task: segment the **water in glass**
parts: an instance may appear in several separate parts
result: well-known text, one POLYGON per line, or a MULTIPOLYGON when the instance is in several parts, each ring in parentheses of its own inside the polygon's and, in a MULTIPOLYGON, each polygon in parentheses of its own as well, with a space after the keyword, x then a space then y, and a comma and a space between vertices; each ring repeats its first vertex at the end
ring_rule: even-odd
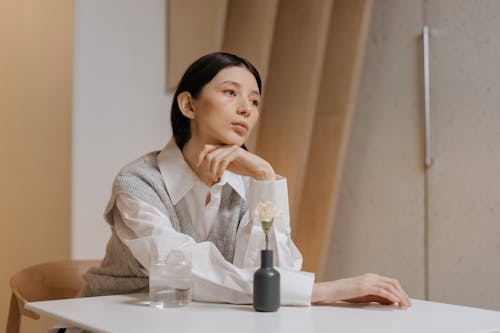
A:
POLYGON ((178 307, 186 305, 191 302, 191 289, 192 281, 190 260, 176 256, 169 256, 166 261, 155 262, 151 264, 150 271, 150 305, 157 308, 174 307, 178 307))

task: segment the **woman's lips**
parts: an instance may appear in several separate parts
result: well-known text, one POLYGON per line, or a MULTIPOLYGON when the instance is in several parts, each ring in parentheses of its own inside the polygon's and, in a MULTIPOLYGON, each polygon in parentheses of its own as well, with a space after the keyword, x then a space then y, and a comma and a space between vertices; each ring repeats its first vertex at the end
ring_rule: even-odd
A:
POLYGON ((246 134, 248 131, 248 126, 246 123, 242 122, 232 122, 231 125, 232 125, 234 130, 239 134, 246 134))

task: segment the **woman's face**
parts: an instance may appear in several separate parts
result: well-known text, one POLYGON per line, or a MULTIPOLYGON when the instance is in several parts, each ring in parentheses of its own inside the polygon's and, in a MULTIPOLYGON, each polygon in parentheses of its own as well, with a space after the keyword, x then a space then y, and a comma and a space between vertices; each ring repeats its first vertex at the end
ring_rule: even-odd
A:
POLYGON ((259 110, 260 96, 256 80, 252 73, 244 67, 236 66, 223 68, 209 83, 203 87, 198 98, 193 100, 194 111, 195 116, 191 121, 192 136, 196 136, 206 144, 236 145, 241 146, 247 139, 255 125, 259 116, 259 110))

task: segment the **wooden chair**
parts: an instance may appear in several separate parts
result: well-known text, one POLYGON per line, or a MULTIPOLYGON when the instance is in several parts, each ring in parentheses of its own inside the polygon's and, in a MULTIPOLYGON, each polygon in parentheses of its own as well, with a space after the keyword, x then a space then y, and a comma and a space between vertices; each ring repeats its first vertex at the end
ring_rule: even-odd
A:
POLYGON ((12 292, 8 319, 6 333, 18 333, 20 329, 20 323, 22 315, 38 320, 40 315, 24 308, 27 302, 70 298, 75 297, 80 290, 85 284, 83 276, 87 269, 93 266, 99 266, 100 260, 68 260, 62 261, 44 263, 28 267, 16 273, 11 277, 10 284, 12 292))

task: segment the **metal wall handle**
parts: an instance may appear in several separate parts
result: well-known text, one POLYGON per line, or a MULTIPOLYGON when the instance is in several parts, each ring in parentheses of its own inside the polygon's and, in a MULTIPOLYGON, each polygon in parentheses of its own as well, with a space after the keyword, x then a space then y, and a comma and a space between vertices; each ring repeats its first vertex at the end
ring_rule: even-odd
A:
POLYGON ((429 32, 430 30, 428 26, 423 26, 423 47, 424 69, 424 102, 425 124, 425 165, 428 169, 432 165, 431 150, 430 108, 430 87, 429 64, 429 32))

